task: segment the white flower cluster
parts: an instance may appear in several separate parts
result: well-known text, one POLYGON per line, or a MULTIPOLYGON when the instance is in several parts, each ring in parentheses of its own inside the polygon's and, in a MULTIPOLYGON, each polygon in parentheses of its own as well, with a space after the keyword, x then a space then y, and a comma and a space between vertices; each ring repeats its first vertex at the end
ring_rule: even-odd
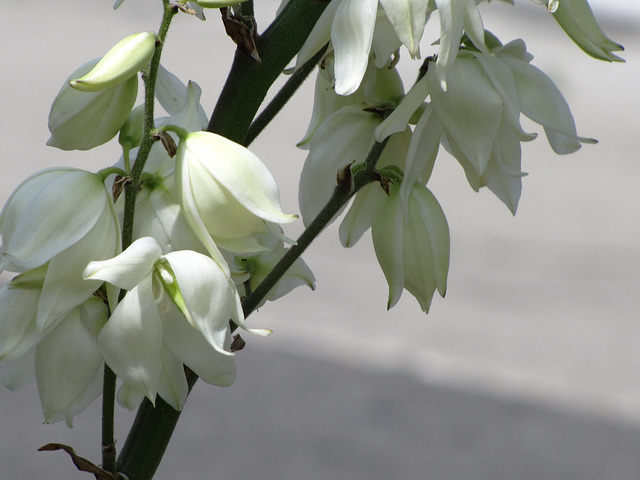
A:
MULTIPOLYGON (((382 176, 381 185, 368 185, 358 193, 339 230, 342 244, 350 247, 371 227, 376 255, 389 285, 389 308, 397 302, 404 288, 414 295, 426 313, 436 290, 444 296, 449 262, 449 231, 444 212, 426 185, 441 146, 459 161, 473 190, 486 186, 515 214, 521 194, 521 142, 533 140, 537 134, 525 132, 520 123, 521 113, 543 127, 552 149, 559 154, 568 154, 595 140, 578 136, 570 108, 550 78, 530 63, 533 58, 520 38, 503 45, 492 33, 485 31, 478 6, 483 0, 332 0, 298 55, 297 68, 329 42, 316 83, 315 105, 309 129, 299 146, 309 150, 300 181, 299 200, 303 220, 309 224, 332 193, 336 172, 354 161, 354 172, 376 142, 389 141, 376 165, 382 176), (437 55, 424 60, 419 79, 406 94, 396 68, 398 49, 404 45, 413 59, 420 56, 419 44, 430 17, 437 10, 440 29, 437 55)), ((545 5, 568 35, 590 56, 609 61, 621 60, 612 53, 623 48, 607 38, 599 27, 586 0, 534 0, 545 5)))
MULTIPOLYGON (((113 201, 119 185, 108 169, 97 174, 67 167, 40 171, 23 182, 11 195, 0 216, 0 270, 18 274, 0 290, 0 360, 4 362, 1 382, 12 391, 36 381, 46 423, 64 420, 68 423, 101 393, 104 362, 122 379, 117 398, 121 405, 134 409, 145 396, 153 403, 158 395, 177 410, 182 408, 188 393, 185 365, 210 385, 229 386, 236 379, 229 322, 263 336, 270 332, 246 327, 240 299, 245 282, 253 287, 287 250, 281 226, 298 218, 282 212, 276 182, 263 163, 247 149, 220 136, 205 131, 207 120, 200 103, 200 88, 192 81, 186 86, 161 66, 155 96, 170 116, 156 119, 156 127, 172 125, 179 134, 165 140, 179 143, 173 159, 159 141, 153 145, 142 175, 141 189, 136 200, 132 245, 122 252, 121 234, 125 194, 113 201)), ((127 174, 130 160, 138 155, 142 128, 142 106, 132 110, 137 93, 137 72, 147 69, 155 48, 156 35, 146 32, 126 37, 102 58, 79 68, 64 85, 51 107, 49 144, 65 150, 94 148, 118 134, 125 154, 115 167, 127 174)), ((313 274, 300 258, 291 270, 266 297, 273 300, 302 284, 314 288, 313 274)))

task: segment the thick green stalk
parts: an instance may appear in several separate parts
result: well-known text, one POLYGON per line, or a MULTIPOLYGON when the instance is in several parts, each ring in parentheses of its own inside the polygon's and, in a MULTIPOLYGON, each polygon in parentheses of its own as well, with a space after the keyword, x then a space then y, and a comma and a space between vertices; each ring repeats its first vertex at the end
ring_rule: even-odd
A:
MULTIPOLYGON (((262 61, 261 65, 257 65, 245 54, 237 52, 231 71, 209 124, 209 131, 215 132, 239 143, 244 139, 247 130, 266 94, 273 83, 303 44, 317 19, 328 3, 315 0, 290 0, 288 5, 257 42, 257 47, 262 61)), ((157 396, 155 409, 146 398, 141 405, 130 432, 118 458, 117 470, 127 475, 130 480, 148 480, 152 479, 165 451, 179 417, 181 413, 168 406, 161 398, 157 396)), ((194 375, 189 378, 190 386, 198 378, 194 375)))
POLYGON ((237 50, 235 56, 231 71, 209 122, 208 131, 214 132, 238 143, 242 143, 250 125, 271 86, 301 47, 328 2, 315 0, 290 0, 282 12, 255 43, 262 62, 258 64, 247 55, 237 50))

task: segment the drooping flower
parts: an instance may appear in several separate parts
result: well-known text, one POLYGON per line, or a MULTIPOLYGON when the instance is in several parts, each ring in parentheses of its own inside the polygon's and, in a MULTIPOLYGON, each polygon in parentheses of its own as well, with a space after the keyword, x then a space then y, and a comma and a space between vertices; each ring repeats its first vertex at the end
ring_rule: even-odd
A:
POLYGON ((284 214, 281 210, 277 185, 269 170, 256 156, 244 147, 216 134, 205 132, 193 132, 182 138, 178 149, 176 165, 177 185, 185 215, 192 229, 207 248, 210 254, 223 268, 227 268, 219 253, 218 247, 237 254, 250 254, 268 250, 258 242, 259 235, 274 231, 274 224, 290 223, 296 219, 296 215, 284 214))
MULTIPOLYGON (((51 424, 65 419, 68 426, 72 426, 73 417, 85 409, 102 391, 102 381, 103 361, 96 344, 96 338, 107 318, 106 306, 100 299, 93 297, 74 308, 56 323, 43 330, 38 328, 36 320, 37 305, 41 290, 34 285, 34 278, 27 279, 22 275, 0 289, 0 361, 5 362, 1 382, 9 390, 16 391, 36 381, 45 422, 51 424)), ((40 277, 40 286, 44 280, 40 277)))
POLYGON ((42 171, 26 179, 12 194, 0 215, 0 234, 2 238, 0 269, 21 273, 41 268, 44 278, 37 306, 37 326, 41 331, 56 322, 73 308, 82 303, 100 286, 100 282, 82 280, 82 272, 89 261, 111 258, 120 251, 119 225, 110 193, 99 175, 73 168, 57 168, 42 171))
POLYGON ((408 290, 418 301, 423 311, 428 313, 435 290, 445 296, 449 261, 450 240, 447 220, 437 200, 426 187, 418 183, 414 183, 407 203, 400 197, 398 184, 391 185, 389 196, 380 200, 372 221, 372 236, 376 256, 389 285, 389 295, 387 308, 393 307, 400 299, 403 289, 408 290))
MULTIPOLYGON (((121 254, 109 260, 89 263, 84 273, 85 278, 106 281, 128 291, 98 336, 98 347, 106 362, 130 388, 154 402, 157 393, 176 409, 181 408, 186 398, 186 381, 180 365, 185 364, 208 383, 223 386, 231 385, 236 377, 232 356, 228 349, 230 337, 229 320, 246 329, 240 301, 234 284, 216 262, 209 257, 192 251, 177 251, 162 255, 161 245, 152 237, 145 237, 137 240, 121 254)), ((249 330, 259 334, 269 333, 261 330, 249 330)))

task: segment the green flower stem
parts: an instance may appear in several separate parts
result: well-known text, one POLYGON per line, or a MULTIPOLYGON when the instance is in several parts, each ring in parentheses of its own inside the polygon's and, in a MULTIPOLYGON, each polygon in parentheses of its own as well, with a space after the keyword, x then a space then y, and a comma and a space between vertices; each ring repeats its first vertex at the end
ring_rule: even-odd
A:
POLYGON ((301 47, 328 2, 315 0, 290 0, 281 13, 256 42, 256 47, 262 60, 262 64, 257 64, 250 57, 239 51, 236 52, 231 70, 209 123, 208 131, 219 134, 238 143, 242 143, 253 119, 271 86, 301 47))
POLYGON ((133 223, 136 197, 139 189, 140 178, 145 164, 155 140, 152 134, 154 127, 154 116, 155 86, 164 42, 173 17, 178 11, 168 0, 163 0, 164 11, 155 51, 150 63, 149 70, 143 76, 145 88, 144 103, 144 118, 143 133, 137 156, 131 170, 131 181, 125 188, 125 201, 122 242, 123 249, 127 248, 132 242, 133 223))
POLYGON ((116 388, 116 375, 105 363, 104 370, 103 384, 102 425, 102 467, 105 471, 116 474, 116 450, 114 434, 115 400, 116 388))
MULTIPOLYGON (((144 74, 145 96, 144 123, 142 139, 138 154, 131 171, 131 183, 125 186, 125 203, 122 236, 122 247, 124 251, 131 243, 133 236, 133 224, 136 198, 139 188, 139 181, 154 140, 151 134, 154 128, 154 115, 155 85, 163 44, 173 17, 179 11, 172 6, 168 0, 163 0, 164 11, 155 51, 150 64, 149 71, 144 74)), ((116 453, 114 429, 114 419, 116 384, 116 375, 105 365, 103 392, 102 419, 102 461, 103 469, 111 473, 116 474, 116 453)))
POLYGON ((327 44, 299 69, 294 73, 263 111, 259 114, 251 124, 248 129, 243 142, 244 147, 248 147, 262 131, 279 112, 302 84, 306 80, 326 51, 328 44, 327 44))

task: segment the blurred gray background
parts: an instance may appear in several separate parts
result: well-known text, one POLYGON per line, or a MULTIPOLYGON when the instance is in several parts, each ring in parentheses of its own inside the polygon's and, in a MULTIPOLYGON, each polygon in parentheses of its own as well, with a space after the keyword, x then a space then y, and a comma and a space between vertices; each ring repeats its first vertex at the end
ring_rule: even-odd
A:
MULTIPOLYGON (((606 33, 626 48, 626 64, 607 64, 587 57, 572 43, 543 8, 522 0, 514 7, 498 2, 483 6, 484 24, 505 42, 524 37, 537 65, 552 77, 572 107, 579 134, 601 141, 565 158, 554 155, 537 124, 524 127, 542 134, 536 141, 523 145, 523 195, 516 218, 488 191, 472 192, 456 160, 441 156, 429 185, 447 213, 452 235, 452 255, 447 299, 436 298, 428 317, 408 293, 392 311, 385 311, 387 288, 367 236, 352 250, 340 248, 335 225, 313 244, 305 258, 317 277, 317 292, 300 289, 251 316, 250 324, 275 330, 269 338, 246 337, 248 347, 237 355, 238 379, 228 390, 197 384, 156 478, 163 479, 242 478, 316 480, 435 479, 629 480, 640 478, 640 157, 637 143, 640 130, 640 7, 633 1, 591 2, 606 33)), ((120 152, 115 141, 90 152, 64 152, 46 147, 48 108, 65 78, 79 65, 106 52, 118 40, 133 32, 157 29, 161 11, 157 0, 128 0, 114 13, 110 1, 16 2, 1 0, 0 59, 3 75, 0 81, 1 202, 27 175, 46 167, 68 165, 94 170, 116 162, 120 152)), ((35 386, 14 394, 0 388, 0 479, 83 479, 63 453, 38 453, 35 449, 48 442, 69 443, 82 455, 99 462, 99 401, 78 417, 72 430, 62 425, 43 425, 37 393, 35 386)), ((213 10, 207 23, 179 15, 171 28, 163 63, 184 81, 192 79, 202 85, 205 110, 211 112, 232 57, 233 47, 213 10)), ((307 127, 312 91, 311 81, 252 147, 272 171, 279 183, 284 211, 297 213, 297 178, 306 154, 294 147, 307 127)), ((278 1, 262 0, 256 8, 260 29, 267 27, 278 1)), ((118 439, 123 442, 133 414, 118 409, 118 439)), ((423 56, 433 53, 434 28, 425 37, 423 56)), ((407 79, 414 79, 416 66, 405 60, 407 79)), ((293 237, 302 230, 299 224, 286 231, 293 237)))

